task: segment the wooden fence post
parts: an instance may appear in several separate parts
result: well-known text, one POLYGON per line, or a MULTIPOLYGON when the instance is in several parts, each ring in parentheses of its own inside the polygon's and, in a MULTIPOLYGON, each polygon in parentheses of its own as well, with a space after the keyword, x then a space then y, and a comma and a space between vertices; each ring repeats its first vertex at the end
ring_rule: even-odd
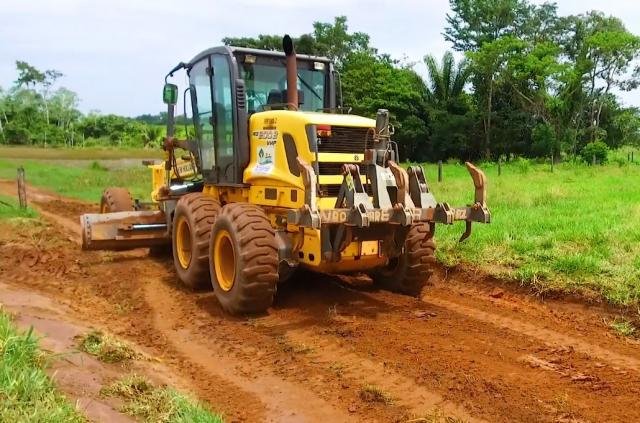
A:
POLYGON ((595 166, 596 164, 596 157, 594 153, 592 156, 592 165, 595 166))
POLYGON ((634 160, 634 151, 631 151, 631 161, 633 164, 634 160))
POLYGON ((17 177, 18 195, 20 207, 22 209, 26 209, 27 205, 26 191, 25 178, 25 173, 24 169, 21 165, 17 170, 17 177))
POLYGON ((551 171, 553 174, 554 170, 554 156, 555 155, 551 154, 551 171))
POLYGON ((440 159, 438 162, 438 182, 442 182, 442 162, 440 159))
POLYGON ((501 174, 501 160, 499 157, 498 162, 498 176, 502 175, 501 174))

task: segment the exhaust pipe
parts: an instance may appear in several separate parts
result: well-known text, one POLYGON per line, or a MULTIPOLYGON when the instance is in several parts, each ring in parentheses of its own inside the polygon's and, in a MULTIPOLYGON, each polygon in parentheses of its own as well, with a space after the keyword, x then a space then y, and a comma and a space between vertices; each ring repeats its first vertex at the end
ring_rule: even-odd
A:
POLYGON ((295 47, 292 38, 288 35, 283 36, 283 49, 286 56, 286 66, 287 88, 287 103, 295 105, 296 110, 299 105, 297 83, 298 76, 297 73, 297 67, 295 47))

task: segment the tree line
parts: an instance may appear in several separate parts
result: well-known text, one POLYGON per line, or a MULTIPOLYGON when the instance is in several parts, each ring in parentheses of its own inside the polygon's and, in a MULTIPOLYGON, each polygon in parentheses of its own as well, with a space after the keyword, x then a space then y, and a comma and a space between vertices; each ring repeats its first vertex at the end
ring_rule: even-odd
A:
MULTIPOLYGON (((402 157, 414 161, 457 159, 496 159, 500 157, 576 157, 582 153, 640 144, 640 109, 621 104, 618 93, 636 89, 640 83, 640 68, 636 63, 640 53, 640 38, 627 30, 620 19, 594 11, 578 15, 560 16, 555 3, 534 4, 526 0, 451 0, 443 36, 452 48, 441 57, 425 56, 426 73, 422 76, 416 69, 417 64, 399 60, 377 50, 366 33, 349 31, 346 16, 336 17, 333 22, 316 22, 308 33, 295 38, 298 53, 326 56, 334 61, 341 76, 344 105, 357 114, 371 116, 380 108, 390 109, 402 157)), ((134 119, 94 113, 83 115, 77 109, 78 95, 64 88, 52 89, 62 74, 54 70, 40 71, 23 62, 17 62, 18 77, 13 87, 0 93, 0 143, 79 145, 86 142, 104 145, 158 145, 163 134, 161 127, 166 121, 166 114, 144 115, 134 119)), ((281 34, 263 34, 256 37, 224 38, 224 44, 270 50, 281 50, 281 34)))
MULTIPOLYGON (((526 0, 450 0, 451 11, 447 15, 443 37, 462 58, 456 62, 453 52, 446 52, 441 59, 428 54, 423 58, 428 72, 423 79, 415 70, 416 64, 398 61, 372 47, 368 35, 360 32, 349 32, 346 17, 338 17, 332 24, 316 22, 311 32, 297 38, 297 50, 302 53, 327 56, 334 60, 341 75, 345 105, 353 108, 354 113, 373 116, 379 107, 391 110, 396 130, 396 135, 405 157, 415 161, 458 159, 496 159, 500 157, 547 157, 578 156, 589 144, 589 151, 640 144, 640 110, 622 105, 615 92, 635 90, 640 82, 640 68, 635 64, 640 54, 640 38, 627 30, 620 19, 595 11, 579 15, 559 16, 556 3, 534 4, 526 0)), ((273 50, 280 49, 280 35, 261 35, 255 38, 224 38, 225 44, 273 50)))
POLYGON ((24 61, 16 61, 17 78, 12 87, 5 91, 0 87, 0 144, 81 147, 95 146, 110 147, 159 147, 164 133, 162 122, 146 121, 144 116, 137 118, 131 118, 110 114, 103 114, 93 111, 85 115, 78 110, 79 97, 76 93, 64 87, 55 88, 57 81, 64 75, 55 69, 42 71, 24 61))

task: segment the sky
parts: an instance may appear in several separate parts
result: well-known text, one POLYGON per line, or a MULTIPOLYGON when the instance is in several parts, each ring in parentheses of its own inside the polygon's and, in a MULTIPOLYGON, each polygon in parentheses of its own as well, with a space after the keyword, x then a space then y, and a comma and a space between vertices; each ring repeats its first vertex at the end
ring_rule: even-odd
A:
MULTIPOLYGON (((442 36, 449 7, 448 0, 120 0, 5 0, 0 8, 0 87, 8 88, 16 78, 15 60, 25 60, 41 70, 56 69, 65 75, 58 84, 77 92, 80 98, 80 110, 84 112, 94 111, 132 116, 164 110, 161 94, 164 76, 177 62, 188 60, 204 49, 221 44, 221 39, 226 36, 255 36, 262 33, 298 35, 311 32, 313 21, 332 22, 335 16, 346 15, 350 31, 363 31, 371 36, 371 45, 395 58, 417 63, 416 70, 423 75, 426 71, 421 61, 426 53, 439 57, 451 47, 442 36)), ((583 13, 589 10, 597 10, 621 18, 630 31, 640 35, 640 2, 628 0, 558 0, 560 15, 583 13)), ((640 90, 620 94, 625 104, 640 106, 640 90)))

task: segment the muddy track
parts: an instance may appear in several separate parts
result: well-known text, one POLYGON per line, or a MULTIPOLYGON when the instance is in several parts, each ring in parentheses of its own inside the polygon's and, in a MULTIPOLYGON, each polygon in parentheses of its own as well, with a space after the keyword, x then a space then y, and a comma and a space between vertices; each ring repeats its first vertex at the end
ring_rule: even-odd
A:
POLYGON ((188 388, 226 414, 229 421, 402 421, 435 414, 460 418, 464 421, 640 421, 640 344, 613 335, 606 323, 614 317, 608 309, 554 300, 545 302, 466 273, 438 273, 434 285, 425 289, 421 300, 373 289, 366 278, 342 278, 304 274, 280 290, 268 315, 238 319, 225 314, 210 291, 192 292, 178 285, 169 259, 150 259, 144 250, 122 253, 80 252, 76 242, 79 213, 95 207, 32 189, 30 195, 51 225, 44 228, 18 228, 18 232, 0 236, 0 279, 37 291, 68 305, 79 321, 102 326, 142 346, 188 382, 188 388), (390 401, 373 401, 363 393, 369 385, 381 389, 390 401))

